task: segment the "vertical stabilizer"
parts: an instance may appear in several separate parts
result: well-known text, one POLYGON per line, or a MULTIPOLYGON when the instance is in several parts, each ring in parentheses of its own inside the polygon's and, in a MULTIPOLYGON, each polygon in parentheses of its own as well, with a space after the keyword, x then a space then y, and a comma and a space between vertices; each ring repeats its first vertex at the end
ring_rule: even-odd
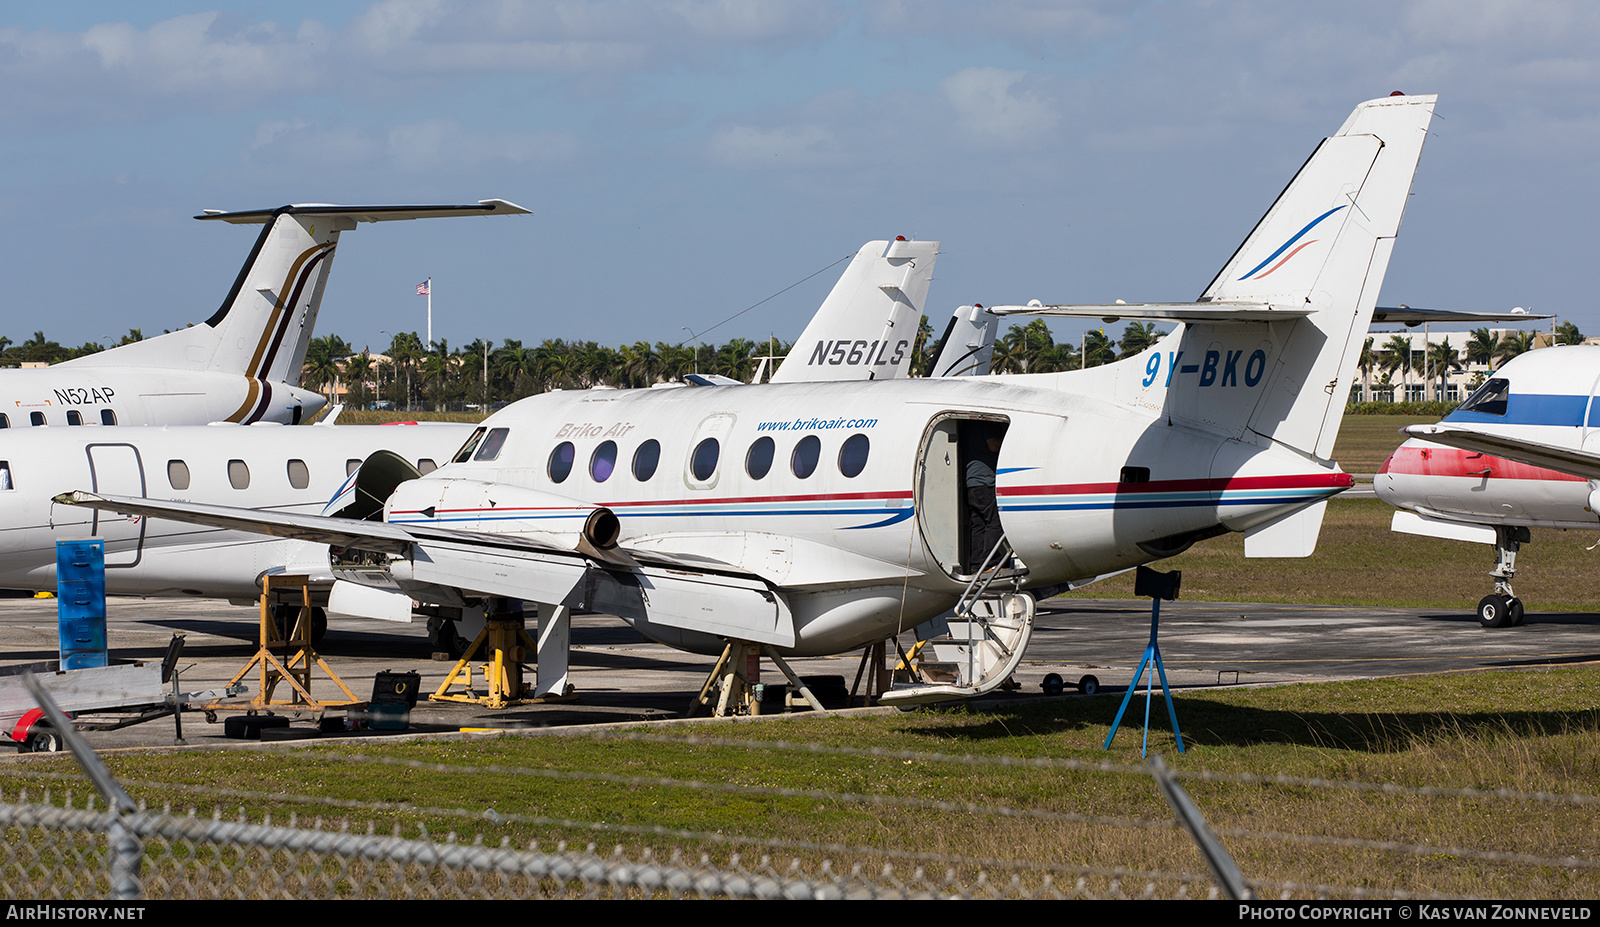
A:
POLYGON ((891 242, 870 242, 859 251, 769 382, 773 383, 897 378, 907 376, 939 246, 937 241, 909 241, 901 237, 891 242))
POLYGON ((954 313, 934 353, 935 358, 927 376, 933 377, 986 376, 991 372, 994 343, 1000 318, 986 310, 981 305, 960 307, 954 313))
POLYGON ((67 362, 81 366, 163 368, 177 371, 208 372, 240 375, 254 380, 296 384, 312 333, 340 232, 353 230, 358 223, 450 216, 526 214, 530 211, 503 200, 485 200, 473 205, 373 206, 290 205, 271 210, 236 212, 210 211, 196 219, 264 225, 233 286, 215 313, 202 324, 67 362))
MULTIPOLYGON (((1215 353, 1226 361, 1236 351, 1246 382, 1266 376, 1258 397, 1239 396, 1250 408, 1224 402, 1247 416, 1248 431, 1322 460, 1329 457, 1355 369, 1354 357, 1366 334, 1404 210, 1436 99, 1428 95, 1386 97, 1359 105, 1337 134, 1323 141, 1206 290, 1199 302, 1261 304, 1312 311, 1302 318, 1269 323, 1260 335, 1245 335, 1236 326, 1195 323, 1184 333, 1183 350, 1188 358, 1207 359, 1215 353), (1258 355, 1265 359, 1265 371, 1250 367, 1258 355)), ((1197 417, 1228 413, 1215 405, 1197 417)))

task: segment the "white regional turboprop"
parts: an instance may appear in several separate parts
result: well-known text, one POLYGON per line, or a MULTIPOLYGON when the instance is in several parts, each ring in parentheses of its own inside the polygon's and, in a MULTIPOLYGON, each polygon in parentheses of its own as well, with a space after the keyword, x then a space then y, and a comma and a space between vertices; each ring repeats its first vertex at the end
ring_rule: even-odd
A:
MULTIPOLYGON (((451 456, 473 430, 473 425, 365 426, 313 426, 288 433, 268 425, 248 428, 218 424, 138 429, 37 429, 10 433, 0 456, 0 589, 50 590, 56 587, 54 544, 60 540, 94 537, 107 541, 107 592, 118 595, 207 597, 249 601, 259 594, 262 574, 309 574, 319 630, 324 606, 337 613, 401 621, 411 621, 410 599, 369 595, 364 587, 333 583, 326 546, 154 519, 88 513, 55 505, 52 496, 85 485, 97 492, 245 507, 268 513, 318 514, 328 506, 342 507, 357 493, 352 474, 368 458, 379 455, 364 471, 366 480, 396 480, 428 473, 451 456)), ((822 331, 838 342, 877 337, 887 328, 915 327, 921 314, 938 242, 868 242, 841 277, 806 330, 813 338, 822 331)), ((848 363, 803 369, 831 379, 903 376, 907 363, 877 365, 848 363)), ((453 628, 443 634, 447 648, 456 638, 453 628)))
POLYGON ((522 400, 485 421, 447 466, 398 485, 366 519, 263 515, 234 508, 79 491, 59 497, 64 503, 328 543, 341 579, 447 606, 483 596, 539 602, 539 691, 564 683, 565 655, 543 645, 565 639, 563 624, 574 607, 618 615, 649 636, 679 648, 716 652, 729 640, 763 645, 772 654, 834 654, 875 641, 955 608, 971 648, 997 627, 1003 653, 980 678, 958 673, 950 694, 974 694, 1003 680, 1021 656, 1033 613, 1028 588, 1083 580, 1176 554, 1198 540, 1239 530, 1251 556, 1305 556, 1314 545, 1325 500, 1353 483, 1328 457, 1433 110, 1434 96, 1395 96, 1359 105, 1336 135, 1325 139, 1195 304, 1099 307, 1180 320, 1184 324, 1144 353, 1110 365, 1066 373, 835 383, 782 383, 705 389, 560 391, 522 400), (983 489, 963 492, 969 475, 984 476, 986 443, 995 442, 1001 543, 972 550, 973 509, 984 510, 983 489), (1009 590, 986 610, 972 606, 990 579, 1009 590))
POLYGON ((1498 370, 1456 410, 1435 425, 1413 425, 1402 430, 1411 437, 1386 460, 1373 482, 1378 497, 1403 510, 1393 514, 1392 529, 1399 532, 1495 545, 1494 590, 1479 602, 1479 620, 1487 628, 1514 626, 1522 621, 1524 606, 1511 589, 1519 547, 1530 540, 1530 527, 1592 530, 1600 526, 1600 346, 1562 346, 1523 353, 1498 370))
POLYGON ((365 206, 291 205, 272 210, 236 212, 209 211, 194 218, 265 226, 221 307, 204 323, 44 368, 0 371, 0 428, 28 425, 202 425, 213 421, 301 423, 326 405, 322 396, 297 386, 340 232, 353 230, 358 223, 433 217, 526 214, 530 211, 502 200, 486 200, 466 206, 365 206))

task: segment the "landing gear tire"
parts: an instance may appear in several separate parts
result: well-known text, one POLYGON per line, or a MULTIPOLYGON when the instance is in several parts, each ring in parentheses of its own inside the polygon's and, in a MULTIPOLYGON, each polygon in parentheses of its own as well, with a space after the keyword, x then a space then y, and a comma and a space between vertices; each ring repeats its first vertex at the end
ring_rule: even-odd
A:
POLYGON ((456 625, 454 621, 443 621, 432 634, 432 645, 435 652, 448 654, 450 659, 458 661, 464 657, 471 641, 465 639, 456 631, 456 625))
POLYGON ((1500 628, 1512 626, 1514 622, 1513 609, 1519 618, 1522 610, 1520 602, 1516 599, 1496 594, 1492 594, 1483 598, 1478 605, 1478 616, 1481 626, 1485 628, 1500 628))
POLYGON ((1518 627, 1523 624, 1524 614, 1524 607, 1520 600, 1515 598, 1510 598, 1510 603, 1509 626, 1514 627, 1518 627))

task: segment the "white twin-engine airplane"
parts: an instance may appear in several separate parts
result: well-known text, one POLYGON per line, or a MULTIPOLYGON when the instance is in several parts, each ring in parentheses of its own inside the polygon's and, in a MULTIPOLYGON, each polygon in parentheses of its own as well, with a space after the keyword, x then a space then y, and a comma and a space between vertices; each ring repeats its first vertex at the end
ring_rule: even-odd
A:
MULTIPOLYGON (((1359 105, 1336 135, 1323 141, 1196 303, 1054 308, 1091 316, 1174 319, 1184 324, 1140 356, 1090 370, 1045 374, 831 383, 784 383, 703 389, 558 391, 524 399, 486 420, 446 466, 414 480, 356 478, 380 504, 347 507, 343 517, 265 514, 236 508, 79 491, 57 497, 63 503, 330 544, 337 577, 391 594, 447 605, 481 597, 519 599, 540 604, 539 689, 549 691, 545 669, 566 666, 543 642, 565 640, 565 618, 574 607, 617 615, 654 639, 689 650, 716 652, 729 640, 762 645, 779 654, 836 654, 896 633, 956 607, 973 586, 974 568, 1014 590, 1080 581, 1174 555, 1201 539, 1240 530, 1250 556, 1307 556, 1314 546, 1326 500, 1353 483, 1329 458, 1360 346, 1388 263, 1435 102, 1434 96, 1393 96, 1359 105), (975 551, 966 484, 994 444, 1001 543, 975 551)), ((1000 611, 1032 621, 1031 597, 1015 591, 1000 611)))
MULTIPOLYGON (((370 482, 387 465, 405 477, 426 473, 448 460, 475 427, 470 425, 370 426, 314 426, 287 433, 274 426, 211 425, 116 430, 47 428, 12 431, 0 451, 0 589, 54 590, 56 541, 94 536, 107 541, 107 592, 119 595, 212 597, 244 601, 258 596, 263 574, 305 574, 312 578, 313 627, 325 627, 324 607, 340 614, 404 621, 413 619, 409 599, 370 595, 364 587, 333 582, 326 545, 57 506, 52 496, 85 485, 96 492, 251 508, 262 512, 317 515, 335 499, 340 509, 356 491, 351 475, 370 455, 386 452, 365 471, 370 482)), ((937 255, 938 242, 872 241, 861 248, 807 327, 777 377, 788 379, 864 380, 904 375, 909 365, 911 341, 915 335, 937 255), (883 342, 890 344, 882 364, 851 362, 851 355, 883 342), (833 345, 850 345, 835 364, 833 345), (804 363, 819 355, 822 364, 804 363)), ((435 634, 446 628, 435 619, 460 617, 449 609, 429 617, 435 634)), ((460 640, 453 624, 443 636, 446 649, 460 640)))
POLYGON ((1409 439, 1388 458, 1374 479, 1377 496, 1402 510, 1393 514, 1393 531, 1495 545, 1494 590, 1478 603, 1480 624, 1493 628, 1520 625, 1525 606, 1511 588, 1519 547, 1530 540, 1530 527, 1595 530, 1600 524, 1600 394, 1600 346, 1563 346, 1530 351, 1509 361, 1440 423, 1405 427, 1409 439))
POLYGON ((357 223, 455 216, 526 214, 530 211, 502 200, 486 200, 466 206, 362 206, 292 205, 273 210, 234 212, 208 211, 196 219, 265 226, 221 307, 204 323, 44 368, 0 371, 0 428, 28 425, 202 425, 213 421, 300 423, 324 408, 324 397, 297 386, 340 232, 353 230, 357 223))

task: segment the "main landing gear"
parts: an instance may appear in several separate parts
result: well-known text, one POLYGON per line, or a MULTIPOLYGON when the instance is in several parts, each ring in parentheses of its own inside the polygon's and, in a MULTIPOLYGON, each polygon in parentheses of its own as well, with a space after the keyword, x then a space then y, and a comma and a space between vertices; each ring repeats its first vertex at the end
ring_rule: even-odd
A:
POLYGON ((1520 526, 1495 526, 1496 538, 1497 565, 1490 575, 1495 581, 1494 592, 1482 599, 1478 605, 1478 617, 1481 625, 1486 628, 1514 627, 1522 624, 1524 616, 1524 606, 1511 589, 1511 581, 1516 572, 1515 563, 1520 544, 1529 542, 1531 536, 1528 528, 1520 526))

